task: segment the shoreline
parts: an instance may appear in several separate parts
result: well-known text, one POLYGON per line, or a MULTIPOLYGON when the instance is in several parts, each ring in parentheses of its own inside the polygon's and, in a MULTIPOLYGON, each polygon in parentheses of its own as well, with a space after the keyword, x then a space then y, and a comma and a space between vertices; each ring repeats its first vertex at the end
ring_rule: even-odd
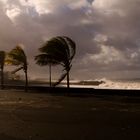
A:
MULTIPOLYGON (((36 86, 29 86, 28 88, 28 92, 37 92, 47 94, 55 94, 60 95, 77 96, 96 96, 100 95, 113 96, 117 95, 118 96, 125 96, 136 97, 140 97, 140 89, 109 89, 91 88, 75 87, 65 88, 67 87, 50 87, 42 86, 38 86, 34 85, 36 86)), ((23 92, 25 87, 22 85, 4 85, 4 89, 2 90, 14 89, 18 90, 22 90, 23 90, 23 92)))

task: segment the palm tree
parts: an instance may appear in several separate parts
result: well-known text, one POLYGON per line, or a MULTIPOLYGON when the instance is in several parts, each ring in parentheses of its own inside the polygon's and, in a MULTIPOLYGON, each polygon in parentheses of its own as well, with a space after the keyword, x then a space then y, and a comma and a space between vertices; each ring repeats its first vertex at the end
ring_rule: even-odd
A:
POLYGON ((4 87, 4 70, 5 58, 6 54, 5 51, 0 51, 0 62, 1 76, 1 89, 5 88, 4 87))
POLYGON ((38 55, 35 59, 39 65, 46 65, 50 63, 53 64, 57 65, 58 64, 62 65, 64 68, 65 73, 63 73, 59 80, 54 85, 54 86, 58 85, 67 75, 67 86, 69 89, 69 72, 72 66, 71 63, 76 51, 76 46, 74 41, 68 37, 64 36, 59 36, 55 37, 46 42, 39 50, 42 54, 38 55), (42 56, 44 57, 41 57, 42 56))
POLYGON ((27 58, 24 51, 20 45, 18 45, 8 53, 8 57, 7 62, 8 63, 12 65, 18 66, 18 68, 13 71, 12 74, 13 74, 19 71, 19 70, 23 70, 25 74, 25 90, 27 93, 28 89, 28 80, 27 71, 28 67, 27 58))
POLYGON ((54 60, 52 56, 46 52, 42 52, 42 54, 38 54, 40 55, 35 56, 36 64, 37 64, 41 66, 49 65, 49 77, 50 75, 49 79, 50 83, 50 88, 52 86, 51 79, 51 75, 52 71, 51 73, 51 66, 54 65, 60 64, 58 62, 54 60))

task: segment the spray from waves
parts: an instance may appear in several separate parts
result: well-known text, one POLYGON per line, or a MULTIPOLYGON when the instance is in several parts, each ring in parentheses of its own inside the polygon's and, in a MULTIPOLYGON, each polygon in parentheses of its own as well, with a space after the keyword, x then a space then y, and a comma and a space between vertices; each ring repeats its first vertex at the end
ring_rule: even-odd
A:
POLYGON ((100 88, 115 89, 140 89, 140 80, 115 80, 117 81, 113 80, 108 80, 104 78, 104 79, 101 80, 105 82, 101 84, 97 87, 100 88))
MULTIPOLYGON (((91 80, 93 79, 81 81, 79 80, 74 80, 70 82, 72 84, 69 86, 74 87, 88 88, 103 89, 131 89, 129 90, 134 89, 140 89, 140 79, 136 79, 120 80, 109 80, 105 78, 101 78, 103 79, 97 79, 91 80)), ((66 81, 64 85, 64 83, 60 86, 66 86, 66 81)))

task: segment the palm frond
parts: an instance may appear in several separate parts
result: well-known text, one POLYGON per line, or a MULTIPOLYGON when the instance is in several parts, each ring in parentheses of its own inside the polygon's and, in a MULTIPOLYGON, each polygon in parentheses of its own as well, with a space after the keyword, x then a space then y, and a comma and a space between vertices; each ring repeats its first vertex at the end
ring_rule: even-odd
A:
POLYGON ((62 51, 65 55, 69 56, 70 55, 70 51, 69 50, 68 45, 64 37, 59 36, 55 38, 57 39, 61 42, 63 49, 63 51, 62 51))
POLYGON ((54 58, 54 57, 49 54, 42 54, 35 56, 36 64, 43 66, 51 64, 54 65, 60 64, 60 62, 55 59, 54 58))
POLYGON ((65 78, 67 76, 67 72, 63 74, 62 74, 58 80, 58 81, 53 84, 54 87, 61 83, 65 78))
POLYGON ((39 50, 42 52, 48 53, 54 55, 52 54, 57 54, 55 55, 59 56, 59 58, 63 58, 60 60, 63 61, 61 60, 65 58, 66 59, 67 58, 66 49, 58 37, 54 37, 56 38, 53 38, 45 43, 43 46, 43 48, 42 46, 39 50))
MULTIPOLYGON (((15 47, 13 50, 10 51, 8 55, 9 57, 10 58, 12 59, 10 60, 16 61, 16 62, 22 64, 20 65, 24 64, 27 64, 27 58, 23 50, 20 46, 15 47)), ((13 64, 14 64, 14 63, 13 62, 13 64)), ((15 64, 16 64, 17 63, 15 63, 15 64)))
POLYGON ((64 38, 65 38, 69 48, 70 52, 70 59, 72 60, 76 53, 76 45, 74 41, 68 37, 64 36, 64 38))
POLYGON ((11 72, 13 74, 14 74, 19 71, 23 69, 23 67, 20 67, 11 72))

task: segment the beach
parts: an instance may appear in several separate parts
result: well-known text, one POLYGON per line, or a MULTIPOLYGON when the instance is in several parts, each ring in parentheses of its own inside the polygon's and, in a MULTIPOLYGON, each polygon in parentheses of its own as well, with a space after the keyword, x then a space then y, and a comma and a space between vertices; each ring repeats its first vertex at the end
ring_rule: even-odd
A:
POLYGON ((61 95, 61 96, 42 93, 41 94, 32 92, 25 93, 24 91, 20 90, 0 90, 0 139, 9 140, 103 140, 107 139, 118 140, 118 139, 122 140, 127 139, 127 140, 136 139, 140 138, 140 101, 140 97, 114 96, 103 96, 81 97, 74 97, 61 95))

